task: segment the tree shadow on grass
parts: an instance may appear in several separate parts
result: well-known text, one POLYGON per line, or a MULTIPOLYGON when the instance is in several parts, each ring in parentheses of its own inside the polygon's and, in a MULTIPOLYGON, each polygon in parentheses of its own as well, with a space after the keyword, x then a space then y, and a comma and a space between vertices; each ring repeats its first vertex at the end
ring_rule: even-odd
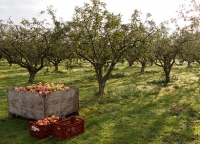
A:
MULTIPOLYGON (((195 135, 193 131, 193 127, 184 124, 191 123, 192 120, 198 118, 196 111, 188 105, 176 105, 173 107, 172 103, 168 103, 164 104, 163 103, 166 99, 166 98, 155 101, 153 100, 146 104, 137 105, 133 108, 128 108, 127 111, 122 111, 123 115, 120 117, 118 117, 118 122, 113 128, 114 131, 112 136, 114 137, 113 140, 108 142, 109 143, 121 144, 128 143, 134 144, 135 143, 182 143, 191 142, 197 140, 197 135, 195 135), (161 103, 161 106, 158 104, 161 103)), ((175 98, 173 102, 179 102, 180 98, 175 98)), ((168 97, 170 98, 175 96, 175 95, 168 97)))
POLYGON ((43 144, 43 143, 54 144, 68 143, 70 144, 74 143, 83 144, 87 143, 96 144, 121 144, 152 143, 164 143, 162 144, 196 142, 198 138, 193 131, 194 125, 199 123, 193 123, 199 118, 198 113, 193 106, 186 103, 181 102, 184 96, 185 95, 176 96, 176 94, 170 94, 163 96, 158 96, 158 90, 156 86, 155 91, 157 92, 150 95, 146 95, 135 97, 133 96, 127 99, 126 97, 115 97, 111 95, 110 97, 97 97, 88 101, 84 104, 84 108, 88 108, 89 112, 84 114, 85 124, 85 131, 83 134, 76 136, 72 138, 61 141, 55 138, 51 137, 41 140, 39 140, 29 135, 28 129, 21 129, 28 124, 28 121, 18 119, 11 119, 7 122, 3 122, 4 126, 0 126, 1 133, 8 131, 9 133, 5 134, 2 139, 0 137, 1 142, 3 138, 6 139, 7 144, 12 141, 8 139, 10 135, 15 142, 20 142, 43 144), (15 137, 18 133, 22 133, 22 135, 15 137), (16 125, 21 122, 23 124, 16 125))

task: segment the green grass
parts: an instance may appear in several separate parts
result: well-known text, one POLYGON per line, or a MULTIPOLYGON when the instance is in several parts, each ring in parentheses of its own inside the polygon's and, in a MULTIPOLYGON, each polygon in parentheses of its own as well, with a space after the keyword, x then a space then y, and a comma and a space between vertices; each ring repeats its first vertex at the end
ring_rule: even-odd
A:
POLYGON ((67 71, 63 62, 59 67, 59 72, 54 72, 53 66, 49 67, 49 72, 45 73, 45 68, 38 73, 35 78, 36 82, 40 81, 45 82, 64 83, 70 86, 74 86, 79 88, 80 112, 80 116, 85 119, 85 132, 78 136, 62 141, 51 137, 41 140, 35 138, 30 136, 28 126, 29 120, 21 117, 8 118, 7 89, 22 85, 28 85, 28 74, 26 70, 16 65, 10 67, 4 61, 0 65, 0 144, 74 144, 160 144, 167 144, 200 143, 200 99, 199 95, 200 91, 199 84, 200 86, 199 73, 200 65, 194 63, 190 68, 185 65, 179 66, 174 66, 171 72, 171 81, 168 85, 164 87, 164 76, 161 68, 153 65, 146 68, 144 73, 140 73, 140 64, 134 64, 131 68, 126 64, 118 64, 113 71, 111 76, 106 85, 104 97, 97 95, 98 87, 94 71, 89 63, 83 63, 80 69, 77 65, 71 71, 67 71))

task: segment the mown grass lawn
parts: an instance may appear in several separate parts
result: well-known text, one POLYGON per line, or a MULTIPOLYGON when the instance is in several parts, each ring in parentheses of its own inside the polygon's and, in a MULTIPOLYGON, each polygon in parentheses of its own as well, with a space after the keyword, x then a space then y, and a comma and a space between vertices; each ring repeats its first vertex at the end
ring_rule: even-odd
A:
POLYGON ((164 88, 164 78, 163 71, 160 67, 154 66, 147 66, 144 73, 140 73, 140 64, 134 64, 131 68, 126 64, 118 64, 115 68, 110 78, 107 82, 104 96, 97 95, 98 86, 95 78, 95 74, 91 66, 87 63, 83 63, 82 67, 75 66, 71 71, 65 69, 64 62, 59 68, 59 72, 54 72, 53 67, 49 67, 49 71, 47 74, 45 68, 36 75, 35 81, 62 83, 71 86, 79 87, 80 110, 78 114, 85 119, 85 132, 78 136, 62 141, 51 137, 41 140, 35 138, 30 136, 28 126, 29 120, 20 117, 8 118, 7 89, 17 86, 28 85, 28 74, 26 70, 16 65, 9 67, 7 63, 1 61, 0 66, 0 144, 60 144, 148 144, 167 144, 200 143, 200 95, 199 91, 200 79, 200 65, 194 63, 190 68, 186 65, 178 66, 174 66, 171 72, 171 82, 164 88))

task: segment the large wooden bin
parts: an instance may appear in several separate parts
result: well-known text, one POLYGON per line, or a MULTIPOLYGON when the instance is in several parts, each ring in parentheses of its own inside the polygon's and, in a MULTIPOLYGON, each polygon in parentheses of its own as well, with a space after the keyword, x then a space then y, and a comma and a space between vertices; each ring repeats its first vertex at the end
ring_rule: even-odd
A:
POLYGON ((69 90, 57 91, 50 94, 45 95, 28 92, 13 90, 15 89, 10 89, 9 88, 7 97, 8 99, 8 113, 10 117, 14 115, 17 115, 25 118, 38 120, 43 118, 48 115, 57 115, 63 118, 64 118, 68 115, 73 113, 77 113, 79 108, 79 93, 78 88, 72 87, 71 86, 69 90))

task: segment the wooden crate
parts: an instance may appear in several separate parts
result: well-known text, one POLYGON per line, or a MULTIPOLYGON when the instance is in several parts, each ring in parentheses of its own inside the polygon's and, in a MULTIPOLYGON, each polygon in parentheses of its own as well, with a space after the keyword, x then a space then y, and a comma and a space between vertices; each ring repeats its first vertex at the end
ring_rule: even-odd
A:
POLYGON ((14 115, 17 115, 25 118, 38 120, 43 118, 48 115, 57 115, 63 118, 63 119, 68 115, 72 114, 73 113, 77 113, 79 108, 79 93, 78 88, 72 87, 71 86, 69 90, 57 91, 47 95, 38 94, 29 92, 19 91, 13 89, 9 89, 7 94, 8 102, 8 113, 10 117, 14 115))

